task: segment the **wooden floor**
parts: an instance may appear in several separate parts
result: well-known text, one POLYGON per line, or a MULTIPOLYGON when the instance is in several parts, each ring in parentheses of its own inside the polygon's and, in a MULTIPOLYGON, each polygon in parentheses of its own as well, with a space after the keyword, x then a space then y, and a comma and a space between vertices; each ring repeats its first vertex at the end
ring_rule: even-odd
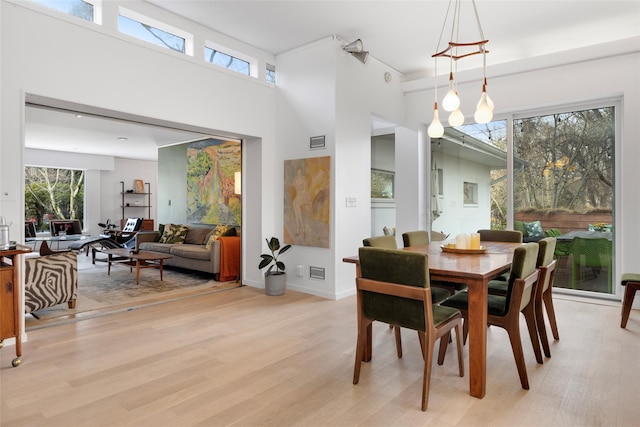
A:
POLYGON ((468 379, 456 376, 455 346, 450 346, 444 366, 434 365, 428 411, 420 411, 421 360, 416 334, 404 330, 404 358, 396 359, 393 337, 386 325, 374 325, 373 361, 364 365, 359 385, 352 385, 355 339, 355 297, 332 301, 290 291, 281 297, 266 297, 261 290, 245 287, 204 296, 195 297, 29 332, 20 367, 10 368, 15 349, 8 345, 0 351, 0 425, 6 426, 437 426, 637 426, 640 422, 640 406, 637 392, 640 384, 640 313, 634 309, 626 330, 620 329, 620 306, 596 301, 576 302, 559 295, 555 300, 561 340, 552 344, 552 358, 537 366, 527 337, 524 346, 531 388, 528 392, 521 388, 506 332, 493 326, 488 331, 488 381, 486 397, 481 400, 469 396, 468 379))

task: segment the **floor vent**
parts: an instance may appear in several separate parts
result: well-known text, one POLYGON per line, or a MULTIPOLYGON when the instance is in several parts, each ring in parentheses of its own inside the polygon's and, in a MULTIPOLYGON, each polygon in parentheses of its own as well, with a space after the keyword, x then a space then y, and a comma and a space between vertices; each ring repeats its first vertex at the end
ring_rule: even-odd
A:
POLYGON ((320 267, 316 267, 310 266, 309 268, 309 272, 310 278, 316 279, 325 280, 325 268, 320 267))

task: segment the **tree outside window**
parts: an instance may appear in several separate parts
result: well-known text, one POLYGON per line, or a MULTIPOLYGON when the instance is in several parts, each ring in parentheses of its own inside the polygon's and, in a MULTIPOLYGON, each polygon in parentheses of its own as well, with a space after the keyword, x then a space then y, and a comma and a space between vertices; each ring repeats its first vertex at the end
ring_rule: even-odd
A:
POLYGON ((82 223, 84 215, 84 182, 85 172, 81 170, 61 169, 38 167, 25 167, 25 221, 30 221, 34 223, 38 231, 48 231, 50 219, 78 219, 82 223))

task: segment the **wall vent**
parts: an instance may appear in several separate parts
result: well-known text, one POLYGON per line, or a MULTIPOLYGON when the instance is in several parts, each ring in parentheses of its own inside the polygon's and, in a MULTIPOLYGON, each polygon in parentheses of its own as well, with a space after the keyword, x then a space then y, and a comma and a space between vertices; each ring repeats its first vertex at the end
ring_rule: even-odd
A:
POLYGON ((316 279, 325 280, 325 268, 320 267, 316 267, 310 266, 309 269, 309 274, 310 278, 316 279))
POLYGON ((323 135, 321 136, 311 137, 310 140, 310 149, 318 149, 325 148, 325 136, 323 135))

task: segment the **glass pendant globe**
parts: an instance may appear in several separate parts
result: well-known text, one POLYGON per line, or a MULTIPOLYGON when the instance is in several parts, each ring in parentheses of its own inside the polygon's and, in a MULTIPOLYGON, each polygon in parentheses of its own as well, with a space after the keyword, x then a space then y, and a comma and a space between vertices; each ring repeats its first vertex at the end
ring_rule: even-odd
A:
POLYGON ((443 99, 442 106, 445 111, 451 112, 457 110, 460 105, 460 100, 457 94, 453 88, 450 88, 448 92, 443 99))
POLYGON ((433 119, 428 129, 428 134, 430 138, 441 138, 444 134, 444 128, 439 119, 439 113, 437 109, 434 109, 434 114, 433 119))
POLYGON ((490 122, 493 117, 493 113, 491 110, 487 101, 487 96, 486 92, 483 92, 480 100, 477 105, 477 109, 474 115, 475 122, 482 124, 490 122))
POLYGON ((448 121, 449 125, 453 127, 460 126, 464 124, 464 120, 465 118, 463 114, 460 109, 461 108, 458 108, 452 112, 449 116, 448 121))

